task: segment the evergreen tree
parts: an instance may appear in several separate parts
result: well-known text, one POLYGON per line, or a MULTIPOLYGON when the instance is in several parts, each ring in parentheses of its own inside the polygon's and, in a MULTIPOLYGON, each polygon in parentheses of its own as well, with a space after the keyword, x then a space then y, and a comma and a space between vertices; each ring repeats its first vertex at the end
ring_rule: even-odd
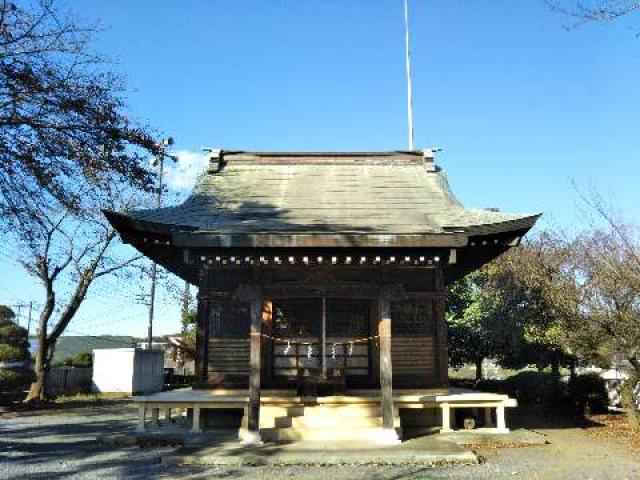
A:
POLYGON ((30 366, 29 344, 26 329, 14 323, 15 314, 8 306, 0 305, 0 398, 19 399, 32 380, 33 376, 30 366))

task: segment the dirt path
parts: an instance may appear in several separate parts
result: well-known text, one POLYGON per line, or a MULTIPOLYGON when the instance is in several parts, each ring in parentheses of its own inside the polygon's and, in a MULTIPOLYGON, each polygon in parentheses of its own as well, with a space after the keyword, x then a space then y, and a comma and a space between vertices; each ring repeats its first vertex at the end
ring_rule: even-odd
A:
POLYGON ((411 465, 387 467, 373 465, 324 467, 320 466, 256 467, 166 467, 161 464, 161 459, 168 449, 146 449, 134 447, 106 447, 93 441, 96 435, 107 432, 118 433, 132 432, 135 425, 135 411, 131 408, 114 407, 10 418, 0 418, 0 479, 67 478, 93 479, 98 478, 208 478, 269 479, 292 478, 304 480, 347 479, 375 480, 428 479, 550 479, 640 479, 640 457, 615 438, 596 438, 579 428, 539 428, 538 431, 547 435, 551 443, 547 445, 497 449, 483 448, 476 450, 486 461, 480 465, 441 467, 411 465))
POLYGON ((542 429, 538 431, 546 435, 550 443, 549 445, 520 448, 488 449, 478 449, 477 453, 486 459, 483 470, 493 470, 496 478, 566 479, 631 479, 640 478, 640 460, 634 452, 615 439, 594 438, 588 435, 585 430, 577 428, 566 428, 562 429, 542 429))

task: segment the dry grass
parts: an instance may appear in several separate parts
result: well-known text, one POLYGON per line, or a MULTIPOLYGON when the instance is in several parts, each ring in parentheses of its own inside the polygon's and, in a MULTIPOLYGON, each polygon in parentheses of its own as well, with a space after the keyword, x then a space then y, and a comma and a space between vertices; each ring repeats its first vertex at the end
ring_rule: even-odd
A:
POLYGON ((51 414, 57 412, 63 413, 73 409, 93 408, 114 405, 130 405, 131 395, 116 393, 80 393, 73 395, 63 395, 43 402, 37 401, 27 403, 17 402, 0 408, 0 417, 9 417, 51 414))
POLYGON ((62 395, 55 398, 54 402, 57 404, 62 404, 93 405, 107 402, 108 403, 114 400, 117 400, 129 398, 132 396, 125 393, 79 393, 72 395, 62 395))
POLYGON ((605 414, 603 415, 593 415, 588 418, 595 424, 586 429, 587 435, 594 437, 605 439, 611 439, 620 442, 635 452, 640 453, 640 429, 633 429, 628 425, 626 416, 623 414, 605 414))

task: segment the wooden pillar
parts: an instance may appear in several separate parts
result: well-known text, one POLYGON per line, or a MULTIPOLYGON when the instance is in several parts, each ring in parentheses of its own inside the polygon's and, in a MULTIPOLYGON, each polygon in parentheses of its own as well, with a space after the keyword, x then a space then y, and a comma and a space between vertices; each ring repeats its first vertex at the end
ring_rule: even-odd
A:
MULTIPOLYGON (((372 386, 379 387, 380 372, 379 363, 380 358, 379 349, 379 341, 375 340, 369 342, 371 368, 370 379, 372 386)), ((377 298, 370 301, 369 317, 369 330, 371 335, 377 335, 379 320, 380 316, 379 309, 379 301, 377 298)))
POLYGON ((391 305, 390 296, 386 289, 382 289, 379 298, 379 321, 378 325, 379 347, 380 383, 383 434, 380 440, 383 443, 398 443, 398 438, 394 426, 394 412, 392 378, 391 339, 391 305))
POLYGON ((261 443, 259 430, 260 422, 260 399, 261 377, 261 353, 262 325, 264 302, 262 291, 260 288, 253 286, 241 286, 236 293, 236 299, 249 302, 250 320, 250 343, 249 376, 249 399, 247 409, 247 432, 243 437, 243 443, 261 443))
POLYGON ((321 333, 321 347, 320 352, 321 356, 321 360, 322 376, 326 377, 327 370, 326 363, 326 320, 327 316, 326 301, 326 297, 322 296, 322 302, 321 333))
POLYGON ((196 340, 196 357, 195 361, 196 375, 196 382, 199 384, 205 384, 208 379, 208 358, 209 336, 210 304, 209 297, 208 277, 209 271, 204 265, 201 269, 198 296, 197 317, 196 340))
POLYGON ((264 298, 263 304, 262 323, 262 331, 263 335, 261 345, 262 370, 261 377, 261 385, 263 386, 271 383, 273 375, 273 342, 271 338, 263 336, 265 335, 270 336, 273 334, 273 301, 269 298, 264 298))
POLYGON ((435 291, 438 295, 434 299, 434 313, 437 329, 436 333, 437 337, 437 361, 439 382, 441 386, 448 386, 448 337, 447 326, 445 318, 445 296, 446 292, 442 267, 435 270, 435 281, 434 283, 435 291))

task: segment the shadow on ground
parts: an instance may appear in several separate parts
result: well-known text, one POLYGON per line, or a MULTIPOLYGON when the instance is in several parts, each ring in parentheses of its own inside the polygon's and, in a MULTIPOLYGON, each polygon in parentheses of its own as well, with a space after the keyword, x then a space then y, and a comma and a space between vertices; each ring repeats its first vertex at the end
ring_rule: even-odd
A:
POLYGON ((563 429, 586 428, 603 426, 599 423, 585 418, 584 416, 577 413, 575 408, 566 405, 552 406, 536 404, 532 405, 523 405, 507 411, 507 425, 512 429, 518 429, 522 428, 531 430, 544 429, 563 429))
POLYGON ((90 478, 103 475, 139 479, 148 478, 149 468, 155 464, 161 471, 161 458, 159 452, 137 448, 126 448, 113 452, 98 444, 94 438, 97 433, 125 433, 134 431, 133 422, 134 417, 129 410, 123 416, 119 410, 108 411, 109 418, 105 419, 105 408, 94 410, 87 410, 80 416, 74 416, 73 420, 65 422, 66 415, 60 412, 48 417, 37 416, 33 417, 2 419, 0 423, 0 464, 7 473, 7 477, 16 480, 39 478, 67 478, 72 475, 78 475, 90 478))

